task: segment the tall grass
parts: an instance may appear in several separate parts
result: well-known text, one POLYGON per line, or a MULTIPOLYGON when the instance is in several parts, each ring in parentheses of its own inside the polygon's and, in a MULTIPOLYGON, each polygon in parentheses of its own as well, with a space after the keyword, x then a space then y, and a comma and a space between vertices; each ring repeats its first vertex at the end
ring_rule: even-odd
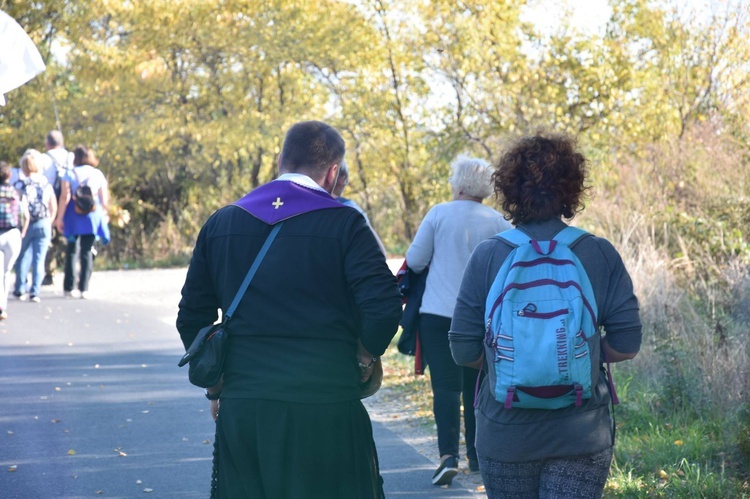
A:
POLYGON ((607 494, 613 497, 749 497, 750 451, 750 258, 745 231, 750 218, 744 191, 750 172, 730 145, 708 127, 694 129, 684 141, 650 146, 648 155, 623 167, 620 186, 593 199, 580 224, 609 239, 617 247, 630 274, 639 300, 643 330, 643 344, 637 359, 615 366, 615 380, 619 382, 623 403, 616 411, 619 429, 615 463, 607 494))

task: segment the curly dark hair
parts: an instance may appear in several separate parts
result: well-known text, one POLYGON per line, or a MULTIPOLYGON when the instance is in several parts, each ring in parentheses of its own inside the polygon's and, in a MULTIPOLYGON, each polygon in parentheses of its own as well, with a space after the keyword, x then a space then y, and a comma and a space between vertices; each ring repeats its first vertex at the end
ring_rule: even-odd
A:
POLYGON ((587 161, 583 155, 576 150, 576 140, 564 135, 538 134, 519 139, 505 152, 496 164, 496 170, 492 177, 497 198, 502 201, 502 207, 509 215, 512 223, 517 224, 562 217, 569 219, 584 208, 582 199, 587 189, 587 161))

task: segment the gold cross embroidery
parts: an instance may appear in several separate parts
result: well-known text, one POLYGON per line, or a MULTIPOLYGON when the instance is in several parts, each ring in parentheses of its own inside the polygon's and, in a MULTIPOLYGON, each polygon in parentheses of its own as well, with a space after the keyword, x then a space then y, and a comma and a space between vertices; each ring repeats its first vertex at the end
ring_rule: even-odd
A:
POLYGON ((281 201, 280 197, 277 197, 276 201, 275 201, 271 204, 273 205, 275 209, 279 209, 284 203, 281 201))

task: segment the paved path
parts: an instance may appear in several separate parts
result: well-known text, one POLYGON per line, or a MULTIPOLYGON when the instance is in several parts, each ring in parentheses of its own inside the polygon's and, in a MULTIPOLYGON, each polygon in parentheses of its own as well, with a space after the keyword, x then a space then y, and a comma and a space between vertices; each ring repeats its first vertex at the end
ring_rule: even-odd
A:
MULTIPOLYGON (((43 287, 41 304, 10 301, 8 318, 0 327, 0 497, 29 499, 107 497, 208 497, 213 435, 213 425, 200 390, 188 384, 186 371, 175 367, 182 350, 174 324, 184 269, 142 271, 96 272, 92 279, 93 300, 64 299, 60 287, 43 287)), ((381 423, 374 424, 387 497, 470 498, 478 497, 458 482, 445 489, 429 485, 434 465, 381 423)))

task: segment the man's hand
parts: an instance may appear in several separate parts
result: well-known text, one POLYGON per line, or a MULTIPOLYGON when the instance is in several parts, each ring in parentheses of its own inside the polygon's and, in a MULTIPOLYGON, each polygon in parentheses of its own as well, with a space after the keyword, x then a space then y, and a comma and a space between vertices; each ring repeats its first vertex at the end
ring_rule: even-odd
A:
POLYGON ((375 362, 378 362, 379 360, 371 355, 367 356, 358 355, 358 363, 360 370, 360 383, 364 383, 370 378, 373 372, 375 362))
POLYGON ((375 362, 379 361, 379 359, 366 350, 360 340, 358 347, 357 357, 360 370, 360 383, 364 383, 371 377, 375 362))
POLYGON ((218 416, 220 404, 220 400, 213 400, 208 402, 210 402, 210 408, 211 416, 215 422, 218 416))

